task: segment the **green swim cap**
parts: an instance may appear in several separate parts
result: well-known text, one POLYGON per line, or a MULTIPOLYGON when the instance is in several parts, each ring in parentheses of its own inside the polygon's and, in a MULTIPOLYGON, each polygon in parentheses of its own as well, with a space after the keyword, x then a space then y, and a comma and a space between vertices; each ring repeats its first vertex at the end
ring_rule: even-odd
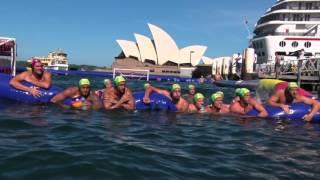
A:
POLYGON ((145 90, 150 86, 152 85, 149 83, 145 83, 144 86, 144 90, 145 90))
POLYGON ((238 91, 238 96, 243 97, 248 93, 250 93, 250 90, 246 88, 240 88, 239 93, 238 91))
POLYGON ((236 96, 239 96, 240 94, 241 88, 236 88, 235 91, 236 96))
POLYGON ((211 98, 212 102, 215 102, 217 98, 223 98, 223 94, 219 93, 221 92, 217 92, 213 94, 212 93, 211 98))
POLYGON ((121 83, 119 82, 125 82, 126 81, 124 77, 122 76, 116 76, 114 80, 116 86, 117 86, 121 83))
POLYGON ((189 90, 193 88, 195 88, 195 86, 191 84, 189 84, 188 87, 189 90))
POLYGON ((199 99, 203 98, 201 99, 204 99, 204 95, 201 93, 196 93, 194 96, 194 100, 196 103, 199 99))
POLYGON ((81 80, 80 78, 79 85, 79 86, 88 85, 90 85, 90 81, 86 78, 82 78, 81 80))
POLYGON ((105 87, 106 86, 111 83, 111 80, 109 79, 104 79, 103 84, 104 82, 105 87))
POLYGON ((220 91, 217 91, 216 94, 220 94, 223 98, 224 96, 224 92, 220 91))
POLYGON ((291 83, 288 83, 288 88, 289 90, 293 88, 298 88, 299 87, 297 83, 293 82, 289 82, 291 83))
POLYGON ((171 90, 171 91, 175 91, 177 89, 181 89, 181 86, 178 84, 173 84, 171 90))

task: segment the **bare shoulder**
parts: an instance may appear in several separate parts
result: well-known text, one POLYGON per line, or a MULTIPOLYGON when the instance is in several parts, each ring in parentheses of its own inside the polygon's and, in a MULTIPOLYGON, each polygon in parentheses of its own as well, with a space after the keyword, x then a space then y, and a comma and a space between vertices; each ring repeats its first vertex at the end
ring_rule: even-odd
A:
POLYGON ((114 93, 115 90, 114 87, 112 87, 104 91, 104 95, 109 95, 113 93, 114 93))
POLYGON ((315 101, 315 102, 317 101, 311 98, 299 95, 297 95, 296 99, 301 102, 302 102, 306 103, 315 101))
POLYGON ((261 105, 261 103, 256 99, 252 97, 251 99, 250 97, 249 104, 250 104, 254 106, 259 105, 261 105))
MULTIPOLYGON (((183 98, 182 99, 182 104, 185 110, 186 112, 187 110, 190 105, 190 103, 183 98)), ((195 106, 194 105, 194 107, 195 107, 195 106)))
POLYGON ((180 101, 184 104, 189 104, 187 100, 182 97, 180 97, 180 101))
POLYGON ((107 91, 105 90, 103 95, 104 99, 103 97, 104 100, 109 100, 113 98, 114 96, 115 98, 115 88, 113 87, 109 88, 107 91))
POLYGON ((232 100, 230 103, 229 107, 235 106, 238 102, 237 100, 232 100))
POLYGON ((238 101, 234 101, 230 104, 229 108, 233 109, 234 108, 241 106, 240 105, 238 101))
POLYGON ((15 76, 14 78, 23 78, 23 79, 29 76, 31 76, 32 73, 29 71, 25 71, 15 76))
MULTIPOLYGON (((189 104, 189 102, 184 99, 185 98, 180 97, 179 103, 181 106, 182 107, 190 107, 188 106, 192 105, 194 104, 189 104)), ((195 107, 195 106, 194 105, 194 107, 195 107)))
POLYGON ((210 113, 211 112, 212 112, 211 106, 212 107, 211 105, 208 105, 205 107, 205 111, 210 113))
POLYGON ((51 77, 52 74, 50 72, 46 71, 44 71, 44 76, 49 77, 51 77))
POLYGON ((130 88, 126 87, 126 91, 125 89, 126 94, 131 95, 132 95, 132 92, 130 88))

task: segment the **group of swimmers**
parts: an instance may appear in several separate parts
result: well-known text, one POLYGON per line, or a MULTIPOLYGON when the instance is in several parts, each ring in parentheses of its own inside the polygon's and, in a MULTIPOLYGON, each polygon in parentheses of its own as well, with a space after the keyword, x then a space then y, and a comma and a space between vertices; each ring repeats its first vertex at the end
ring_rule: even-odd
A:
MULTIPOLYGON (((147 104, 150 103, 150 94, 154 92, 167 97, 174 103, 178 112, 204 113, 221 114, 232 113, 245 115, 253 109, 258 110, 258 117, 267 117, 268 113, 262 104, 252 96, 250 90, 246 88, 237 88, 235 91, 235 98, 228 104, 224 104, 224 93, 220 91, 211 94, 209 106, 205 104, 205 97, 202 93, 196 92, 196 88, 193 84, 188 86, 188 94, 182 95, 180 84, 173 84, 169 90, 161 89, 148 83, 144 84, 145 93, 142 101, 147 104)), ((78 86, 68 88, 54 96, 50 102, 63 105, 64 99, 74 99, 70 105, 75 108, 91 109, 96 110, 102 108, 109 110, 118 109, 135 110, 135 100, 132 91, 126 85, 126 79, 122 76, 117 76, 114 80, 114 85, 110 79, 104 79, 104 89, 95 91, 91 91, 91 85, 89 80, 85 78, 80 79, 78 86)), ((313 117, 320 109, 320 102, 304 95, 296 83, 290 82, 283 85, 275 90, 268 100, 269 105, 282 108, 286 114, 290 112, 289 104, 296 102, 302 102, 311 105, 312 109, 303 117, 305 121, 310 121, 313 117)), ((30 93, 35 97, 41 96, 41 92, 36 88, 23 85, 21 81, 27 81, 35 85, 36 87, 47 88, 51 87, 51 74, 44 70, 43 66, 40 60, 34 59, 31 65, 31 71, 26 71, 18 75, 11 79, 10 84, 16 88, 30 93)))

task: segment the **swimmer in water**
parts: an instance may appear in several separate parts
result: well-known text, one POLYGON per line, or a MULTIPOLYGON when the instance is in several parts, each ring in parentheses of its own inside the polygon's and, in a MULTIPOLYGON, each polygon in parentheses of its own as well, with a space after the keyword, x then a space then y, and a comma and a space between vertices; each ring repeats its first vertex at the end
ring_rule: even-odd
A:
POLYGON ((261 117, 267 117, 268 115, 267 111, 266 110, 255 98, 251 97, 250 92, 250 90, 246 88, 237 88, 236 91, 236 96, 238 96, 234 99, 230 105, 230 110, 231 112, 244 115, 250 111, 250 110, 255 109, 259 112, 258 116, 261 117))
POLYGON ((112 85, 112 81, 109 79, 104 79, 103 83, 104 85, 104 89, 100 89, 95 91, 96 96, 97 94, 102 100, 103 98, 104 91, 110 91, 113 86, 112 85))
POLYGON ((83 110, 91 109, 96 110, 101 108, 102 104, 100 99, 95 93, 91 92, 91 88, 89 79, 84 78, 80 79, 78 87, 70 87, 66 89, 52 98, 50 101, 53 103, 59 103, 64 100, 68 98, 70 98, 74 100, 71 104, 72 107, 76 108, 85 109, 83 110))
POLYGON ((285 90, 281 90, 275 91, 268 101, 268 104, 275 107, 279 107, 283 109, 284 112, 289 113, 290 111, 289 104, 294 103, 301 102, 312 106, 311 112, 307 114, 302 118, 306 121, 311 121, 311 120, 316 113, 320 110, 320 103, 315 100, 302 95, 299 92, 299 86, 294 82, 290 82, 285 90))
POLYGON ((134 98, 132 92, 126 85, 126 81, 124 77, 122 76, 118 76, 114 79, 115 87, 111 87, 110 90, 104 92, 103 104, 104 104, 105 109, 109 110, 118 109, 123 109, 133 111, 135 108, 135 103, 134 98))
POLYGON ((31 65, 31 71, 26 71, 21 73, 14 77, 9 81, 10 85, 17 89, 28 92, 34 96, 35 97, 40 97, 41 93, 38 89, 38 88, 42 88, 47 89, 51 87, 51 83, 52 79, 51 77, 51 73, 48 72, 44 70, 43 65, 40 60, 36 59, 33 59, 31 65), (22 81, 26 81, 31 83, 36 87, 30 87, 26 86, 21 83, 22 81))
POLYGON ((189 86, 188 84, 188 93, 183 95, 183 99, 184 97, 188 102, 189 103, 193 104, 191 103, 193 103, 194 96, 196 93, 196 87, 194 85, 190 84, 189 86))
POLYGON ((194 96, 193 103, 191 104, 189 104, 188 112, 195 113, 203 113, 207 112, 205 106, 205 101, 204 103, 205 98, 203 94, 201 93, 196 93, 194 96))
POLYGON ((147 86, 145 91, 145 95, 143 99, 143 102, 147 104, 150 103, 150 94, 153 92, 157 92, 155 93, 161 94, 169 98, 175 105, 179 113, 180 112, 188 112, 189 104, 181 95, 181 88, 179 84, 173 84, 171 87, 171 91, 160 89, 150 85, 147 86))
POLYGON ((211 100, 212 104, 207 106, 206 109, 206 111, 211 113, 214 114, 222 114, 229 113, 230 111, 229 107, 231 107, 227 104, 224 104, 223 99, 224 101, 224 93, 221 91, 219 91, 211 95, 211 100))

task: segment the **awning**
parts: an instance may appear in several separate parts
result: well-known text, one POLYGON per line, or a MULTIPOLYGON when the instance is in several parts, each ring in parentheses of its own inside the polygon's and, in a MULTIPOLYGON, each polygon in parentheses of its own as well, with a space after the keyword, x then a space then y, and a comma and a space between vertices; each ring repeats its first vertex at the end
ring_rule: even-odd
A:
POLYGON ((0 37, 0 56, 11 56, 11 48, 14 48, 15 46, 15 39, 13 38, 0 37))

